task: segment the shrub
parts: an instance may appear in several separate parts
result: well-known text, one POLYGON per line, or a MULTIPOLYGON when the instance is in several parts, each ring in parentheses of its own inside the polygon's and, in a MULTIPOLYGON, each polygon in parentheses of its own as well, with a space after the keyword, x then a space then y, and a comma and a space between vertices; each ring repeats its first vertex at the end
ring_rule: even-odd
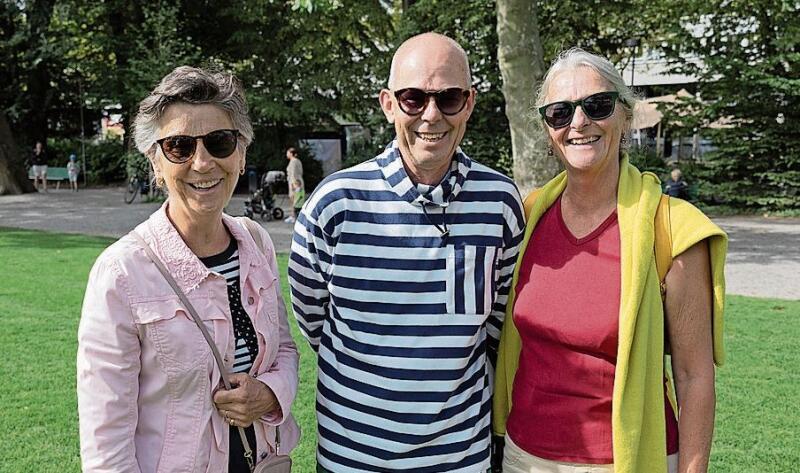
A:
MULTIPOLYGON (((126 161, 126 155, 121 140, 110 139, 108 140, 86 140, 85 145, 86 170, 89 183, 94 184, 107 184, 125 179, 126 161)), ((48 141, 48 150, 50 154, 49 164, 53 166, 65 167, 70 154, 75 154, 80 165, 81 157, 81 143, 79 138, 53 138, 48 141)))
POLYGON ((627 151, 629 162, 635 166, 641 171, 648 171, 658 175, 662 182, 666 180, 671 170, 662 158, 656 155, 655 151, 648 147, 631 146, 627 151))

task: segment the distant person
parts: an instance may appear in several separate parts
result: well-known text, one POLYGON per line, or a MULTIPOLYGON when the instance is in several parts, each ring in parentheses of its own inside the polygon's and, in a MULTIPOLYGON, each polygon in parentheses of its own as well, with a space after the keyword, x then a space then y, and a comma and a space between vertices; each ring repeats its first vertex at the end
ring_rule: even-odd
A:
POLYGON ((685 200, 689 200, 688 189, 688 184, 683 178, 681 170, 676 168, 671 171, 670 178, 666 181, 665 192, 668 196, 680 198, 685 200))
POLYGON ((299 215, 303 205, 305 203, 306 195, 300 180, 296 179, 291 183, 291 188, 293 192, 293 218, 291 222, 295 221, 299 215))
MULTIPOLYGON (((286 170, 286 175, 288 186, 289 201, 294 203, 294 191, 292 183, 296 180, 300 182, 300 189, 304 191, 303 168, 302 163, 295 147, 289 147, 286 152, 288 163, 286 170)), ((296 216, 294 215, 289 215, 284 221, 288 223, 294 223, 296 216)))
POLYGON ((274 248, 267 231, 248 219, 230 217, 223 212, 245 167, 246 150, 254 135, 240 83, 232 75, 184 66, 171 71, 141 103, 133 125, 137 149, 147 156, 158 185, 169 190, 166 202, 134 230, 100 254, 90 273, 78 331, 77 386, 82 472, 205 472, 252 473, 245 456, 248 445, 257 464, 293 450, 301 433, 292 416, 292 405, 298 386, 298 353, 289 329, 274 248), (153 262, 159 260, 196 311, 222 358, 232 389, 226 390, 211 346, 170 283, 153 262))
POLYGON ((41 141, 37 141, 31 156, 31 161, 34 177, 34 185, 37 190, 40 190, 38 183, 40 179, 42 183, 41 190, 47 192, 47 180, 48 156, 41 141))
POLYGON ((69 160, 67 164, 67 170, 71 188, 74 192, 78 192, 78 181, 79 167, 76 161, 76 155, 72 153, 69 157, 69 160))

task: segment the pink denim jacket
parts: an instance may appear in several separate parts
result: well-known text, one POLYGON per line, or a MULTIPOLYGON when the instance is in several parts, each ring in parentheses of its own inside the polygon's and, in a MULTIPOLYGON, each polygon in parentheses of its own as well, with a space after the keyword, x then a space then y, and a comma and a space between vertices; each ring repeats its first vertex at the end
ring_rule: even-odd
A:
MULTIPOLYGON (((212 403, 212 394, 221 384, 220 373, 204 337, 161 274, 132 236, 127 235, 102 252, 91 270, 78 333, 77 387, 83 472, 226 472, 228 464, 229 428, 212 403)), ((224 223, 238 243, 242 305, 251 318, 258 336, 259 352, 250 374, 270 387, 278 399, 280 409, 254 422, 257 443, 256 462, 268 456, 275 448, 275 426, 280 425, 281 454, 289 453, 297 444, 301 432, 290 412, 298 384, 298 353, 291 336, 281 293, 274 248, 266 231, 260 231, 266 252, 260 250, 240 220, 223 214, 224 223)), ((229 367, 233 364, 235 343, 225 278, 211 273, 188 248, 166 215, 166 204, 135 230, 144 238, 167 267, 203 319, 229 367)))

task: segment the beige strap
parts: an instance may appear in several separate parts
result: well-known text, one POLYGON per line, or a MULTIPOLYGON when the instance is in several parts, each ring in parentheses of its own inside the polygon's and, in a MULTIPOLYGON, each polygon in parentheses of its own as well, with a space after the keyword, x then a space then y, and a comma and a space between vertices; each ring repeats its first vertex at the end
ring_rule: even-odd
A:
MULTIPOLYGON (((210 334, 195 309, 177 283, 151 248, 143 238, 136 232, 132 230, 131 234, 135 238, 145 251, 150 259, 154 263, 188 311, 210 347, 219 369, 224 385, 227 390, 231 390, 231 385, 219 351, 214 342, 210 334)), ((250 471, 254 470, 253 454, 247 439, 244 428, 239 425, 238 430, 245 451, 244 455, 248 464, 250 471)))
MULTIPOLYGON (((244 217, 241 220, 255 242, 257 247, 266 255, 266 253, 262 238, 258 228, 261 227, 250 218, 244 217)), ((279 426, 276 426, 275 439, 276 446, 275 455, 280 455, 280 430, 279 426)))
POLYGON ((265 250, 261 236, 261 235, 258 229, 259 225, 251 219, 244 216, 241 220, 255 242, 257 247, 265 254, 265 250))

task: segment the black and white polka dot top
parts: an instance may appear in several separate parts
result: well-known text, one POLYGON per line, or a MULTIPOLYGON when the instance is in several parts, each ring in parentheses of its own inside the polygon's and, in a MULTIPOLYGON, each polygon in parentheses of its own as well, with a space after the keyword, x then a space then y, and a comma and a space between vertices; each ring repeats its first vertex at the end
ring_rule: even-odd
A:
POLYGON ((249 372, 258 354, 258 346, 257 337, 252 322, 243 308, 241 301, 238 248, 236 239, 232 238, 228 248, 219 254, 200 259, 208 269, 225 277, 227 284, 227 288, 230 311, 233 319, 234 332, 236 341, 234 363, 232 373, 249 372))

